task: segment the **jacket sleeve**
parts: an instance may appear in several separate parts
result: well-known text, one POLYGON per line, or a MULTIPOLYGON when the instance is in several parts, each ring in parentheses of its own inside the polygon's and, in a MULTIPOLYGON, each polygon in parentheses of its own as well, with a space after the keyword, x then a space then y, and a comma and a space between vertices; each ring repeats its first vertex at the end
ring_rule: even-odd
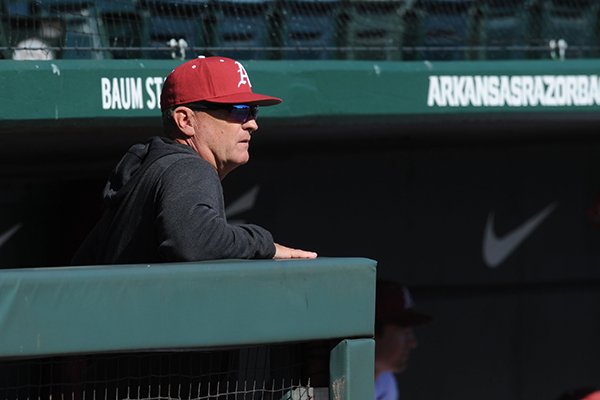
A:
POLYGON ((265 229, 253 224, 239 225, 232 225, 227 222, 224 211, 224 203, 221 183, 215 170, 205 161, 196 157, 188 157, 177 161, 166 170, 159 182, 155 192, 157 208, 156 212, 155 231, 159 245, 159 256, 165 260, 192 261, 226 259, 272 258, 276 252, 272 235, 265 229))

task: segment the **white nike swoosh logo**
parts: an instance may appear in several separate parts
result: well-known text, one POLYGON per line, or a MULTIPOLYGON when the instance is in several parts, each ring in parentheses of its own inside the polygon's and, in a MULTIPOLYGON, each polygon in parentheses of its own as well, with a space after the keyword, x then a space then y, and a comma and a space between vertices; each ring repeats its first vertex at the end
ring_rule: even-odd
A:
POLYGON ((22 223, 18 223, 8 230, 1 235, 0 236, 0 247, 2 247, 18 230, 22 227, 22 223))
POLYGON ((488 267, 494 268, 501 264, 504 260, 512 254, 515 250, 548 216, 557 207, 557 202, 554 202, 513 230, 500 238, 494 233, 494 212, 490 213, 487 220, 484 233, 483 246, 482 250, 483 254, 483 258, 488 267))

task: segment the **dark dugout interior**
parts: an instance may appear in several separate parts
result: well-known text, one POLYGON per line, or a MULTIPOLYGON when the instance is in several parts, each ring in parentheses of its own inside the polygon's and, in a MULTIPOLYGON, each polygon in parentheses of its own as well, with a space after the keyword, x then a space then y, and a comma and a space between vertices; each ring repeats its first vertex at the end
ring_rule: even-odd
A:
MULTIPOLYGON (((600 352, 600 139, 597 135, 600 122, 594 114, 526 115, 500 117, 488 115, 451 118, 415 117, 393 120, 386 118, 327 120, 263 120, 252 142, 250 162, 223 180, 230 221, 259 223, 272 231, 278 242, 316 251, 327 257, 367 257, 379 260, 378 276, 405 282, 412 290, 418 308, 433 315, 434 322, 416 330, 420 346, 413 352, 408 370, 398 377, 403 399, 555 399, 568 390, 600 384, 595 365, 600 352), (537 216, 541 216, 513 248, 491 254, 484 244, 487 230, 496 246, 537 216)), ((74 121, 60 126, 33 124, 5 128, 0 141, 0 239, 0 268, 65 266, 81 240, 101 213, 101 192, 109 172, 129 145, 161 132, 158 125, 102 123, 95 121, 74 121)))

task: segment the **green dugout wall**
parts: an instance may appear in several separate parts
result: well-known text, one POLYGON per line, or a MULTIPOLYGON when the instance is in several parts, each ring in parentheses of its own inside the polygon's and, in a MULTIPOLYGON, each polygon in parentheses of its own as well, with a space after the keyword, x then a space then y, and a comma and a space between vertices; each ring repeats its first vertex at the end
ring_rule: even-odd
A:
MULTIPOLYGON (((599 60, 575 60, 571 61, 417 62, 327 61, 245 61, 255 89, 282 97, 285 101, 281 106, 263 110, 264 116, 270 118, 376 117, 389 118, 401 116, 493 113, 594 112, 600 106, 599 60)), ((115 118, 128 118, 133 123, 141 123, 158 115, 158 100, 163 78, 179 62, 146 60, 112 61, 90 61, 56 60, 52 61, 4 61, 0 63, 0 83, 4 91, 0 104, 0 120, 4 129, 17 122, 38 121, 66 121, 76 119, 92 119, 98 123, 115 118)))
MULTIPOLYGON (((321 140, 340 135, 344 138, 384 135, 435 133, 443 135, 457 131, 462 135, 470 123, 475 122, 474 133, 507 135, 512 131, 508 125, 486 124, 482 131, 480 121, 500 119, 512 124, 533 121, 569 121, 570 126, 547 124, 543 132, 554 130, 573 132, 572 123, 587 124, 582 130, 593 131, 598 118, 600 99, 599 78, 600 60, 543 61, 410 62, 380 61, 246 61, 245 65, 251 77, 255 90, 284 98, 284 104, 261 110, 260 131, 264 142, 321 140)), ((102 162, 110 156, 112 162, 130 143, 160 132, 159 96, 163 79, 179 61, 137 60, 116 60, 104 61, 82 60, 26 61, 5 60, 0 63, 0 85, 3 94, 0 99, 0 159, 11 168, 23 168, 19 164, 28 159, 34 162, 81 159, 88 169, 91 161, 102 162)))

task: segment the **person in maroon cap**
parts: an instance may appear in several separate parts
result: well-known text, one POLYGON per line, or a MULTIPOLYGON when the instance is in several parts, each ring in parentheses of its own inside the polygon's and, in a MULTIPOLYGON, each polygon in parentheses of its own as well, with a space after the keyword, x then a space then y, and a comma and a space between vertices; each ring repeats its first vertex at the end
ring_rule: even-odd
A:
POLYGON ((414 326, 425 324, 431 321, 432 317, 415 310, 413 301, 407 287, 392 281, 379 280, 376 287, 375 341, 375 400, 399 400, 399 392, 394 374, 403 372, 407 367, 411 351, 418 345, 413 329, 414 326))
POLYGON ((194 261, 217 259, 282 258, 315 258, 317 253, 291 248, 275 243, 272 236, 266 229, 252 224, 231 225, 226 220, 221 182, 232 170, 248 162, 250 141, 258 128, 256 119, 259 107, 280 104, 281 99, 253 92, 249 76, 240 62, 224 57, 196 58, 180 65, 169 74, 163 85, 161 96, 161 107, 165 137, 154 137, 145 143, 132 146, 118 164, 107 182, 104 192, 104 211, 102 217, 84 241, 72 260, 73 265, 194 261))
POLYGON ((600 390, 596 387, 581 387, 566 392, 561 395, 557 400, 600 400, 600 390))

